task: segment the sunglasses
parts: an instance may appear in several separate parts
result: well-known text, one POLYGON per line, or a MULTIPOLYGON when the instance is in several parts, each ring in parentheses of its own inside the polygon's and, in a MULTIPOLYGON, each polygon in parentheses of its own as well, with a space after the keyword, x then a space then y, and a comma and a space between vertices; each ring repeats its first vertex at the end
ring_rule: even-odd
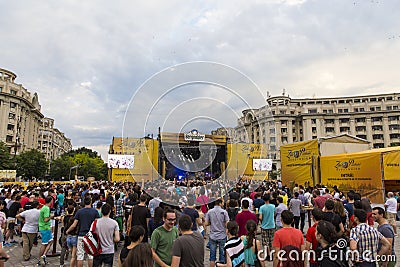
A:
POLYGON ((169 218, 166 220, 171 222, 173 221, 176 221, 176 218, 169 218))

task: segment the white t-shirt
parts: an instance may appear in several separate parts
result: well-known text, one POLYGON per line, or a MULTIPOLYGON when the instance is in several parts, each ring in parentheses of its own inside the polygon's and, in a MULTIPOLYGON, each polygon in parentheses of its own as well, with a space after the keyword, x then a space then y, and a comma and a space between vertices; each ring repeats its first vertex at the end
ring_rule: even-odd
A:
POLYGON ((387 199, 386 203, 385 204, 387 207, 387 212, 392 213, 397 213, 397 201, 396 199, 392 197, 392 198, 387 199))
POLYGON ((40 210, 36 209, 32 209, 24 211, 19 215, 21 216, 26 220, 22 229, 22 232, 29 233, 37 233, 38 231, 38 223, 40 212, 40 210))

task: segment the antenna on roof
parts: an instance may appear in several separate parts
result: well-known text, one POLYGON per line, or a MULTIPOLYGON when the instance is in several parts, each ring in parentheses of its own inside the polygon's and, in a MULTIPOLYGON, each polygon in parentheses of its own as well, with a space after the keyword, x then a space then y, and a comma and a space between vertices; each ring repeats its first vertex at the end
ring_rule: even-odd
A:
POLYGON ((271 96, 269 91, 267 91, 267 98, 271 98, 269 97, 271 96))
POLYGON ((284 87, 283 90, 282 95, 285 96, 286 90, 284 87))

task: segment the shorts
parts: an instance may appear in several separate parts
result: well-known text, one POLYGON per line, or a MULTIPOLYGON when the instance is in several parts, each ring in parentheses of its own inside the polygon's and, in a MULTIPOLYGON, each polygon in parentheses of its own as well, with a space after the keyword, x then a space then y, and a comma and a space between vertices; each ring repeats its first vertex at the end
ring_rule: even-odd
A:
POLYGON ((42 245, 46 245, 52 241, 53 241, 53 235, 51 231, 52 230, 40 230, 42 241, 42 245))
POLYGON ((396 213, 393 213, 387 212, 386 216, 387 216, 388 223, 391 225, 395 225, 396 223, 396 213))
POLYGON ((275 231, 275 229, 261 229, 262 237, 262 245, 265 246, 272 247, 272 243, 275 231))
POLYGON ((7 225, 8 225, 7 229, 12 230, 14 230, 15 226, 15 223, 16 219, 11 217, 10 217, 8 218, 7 219, 7 225))
MULTIPOLYGON (((83 236, 78 236, 77 245, 77 260, 83 261, 84 260, 84 256, 86 253, 84 249, 83 242, 83 236)), ((93 259, 93 256, 88 254, 88 259, 93 259)))
POLYGON ((75 236, 68 235, 67 238, 66 243, 68 248, 77 247, 77 242, 78 238, 79 237, 75 236))

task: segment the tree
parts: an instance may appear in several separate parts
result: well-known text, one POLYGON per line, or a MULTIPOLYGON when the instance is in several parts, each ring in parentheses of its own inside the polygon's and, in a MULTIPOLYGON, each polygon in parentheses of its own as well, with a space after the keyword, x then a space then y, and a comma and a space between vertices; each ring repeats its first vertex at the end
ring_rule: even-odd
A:
POLYGON ((96 151, 83 147, 78 149, 70 151, 52 162, 50 170, 50 174, 52 178, 57 180, 64 176, 64 177, 68 177, 70 173, 71 168, 78 165, 79 167, 70 174, 73 178, 76 172, 78 176, 84 176, 85 178, 93 176, 98 180, 105 180, 107 177, 107 166, 101 158, 96 151))
POLYGON ((24 152, 17 156, 16 161, 17 159, 17 176, 22 176, 23 178, 27 178, 32 179, 33 177, 38 178, 43 178, 48 168, 48 163, 44 155, 39 151, 35 149, 24 152))
POLYGON ((56 159, 51 162, 50 171, 50 175, 53 179, 55 178, 60 181, 63 176, 66 180, 68 180, 70 172, 71 172, 71 168, 76 165, 72 157, 66 155, 56 159))
POLYGON ((15 167, 13 163, 13 161, 8 149, 5 143, 0 141, 0 170, 14 169, 15 167))

